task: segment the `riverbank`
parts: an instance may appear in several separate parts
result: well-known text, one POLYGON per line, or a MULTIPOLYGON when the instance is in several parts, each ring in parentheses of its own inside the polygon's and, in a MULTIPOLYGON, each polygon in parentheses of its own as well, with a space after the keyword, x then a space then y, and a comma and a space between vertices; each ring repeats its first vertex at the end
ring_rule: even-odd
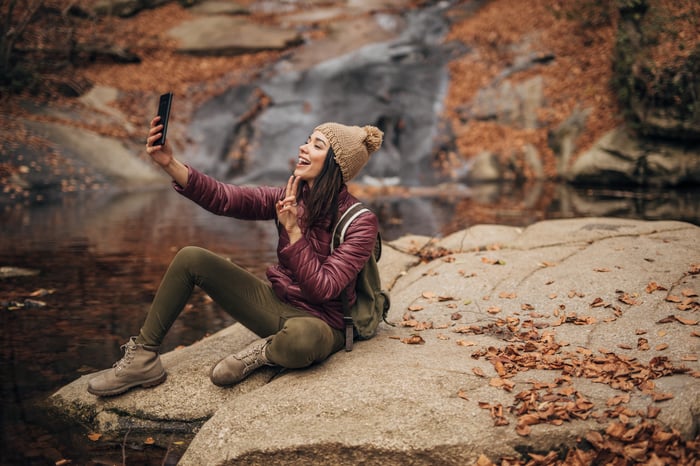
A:
POLYGON ((234 388, 221 389, 208 382, 208 367, 220 357, 243 346, 255 336, 237 324, 188 347, 163 355, 169 380, 152 390, 135 390, 121 397, 99 399, 85 392, 89 374, 56 392, 51 401, 64 415, 83 421, 107 441, 124 435, 148 435, 156 442, 165 442, 170 432, 198 432, 178 464, 261 464, 322 463, 443 464, 498 464, 506 459, 516 465, 554 451, 550 464, 596 463, 629 456, 634 450, 634 460, 644 462, 676 451, 675 464, 694 464, 700 457, 695 436, 700 410, 700 397, 694 388, 700 375, 698 327, 698 293, 700 228, 680 222, 643 222, 618 219, 594 218, 539 222, 526 228, 479 225, 436 242, 411 235, 388 244, 380 264, 383 281, 392 290, 391 326, 382 326, 378 336, 305 371, 288 371, 267 367, 234 388))

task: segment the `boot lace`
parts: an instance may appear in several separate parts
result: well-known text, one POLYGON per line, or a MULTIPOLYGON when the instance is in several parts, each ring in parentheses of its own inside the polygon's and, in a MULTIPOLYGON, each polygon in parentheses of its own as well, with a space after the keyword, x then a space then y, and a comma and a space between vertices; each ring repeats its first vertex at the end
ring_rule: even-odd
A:
POLYGON ((112 366, 118 371, 124 370, 133 360, 136 348, 137 348, 135 344, 131 341, 121 346, 122 351, 124 351, 125 355, 112 366))
POLYGON ((250 371, 256 369, 265 363, 261 359, 263 346, 254 348, 247 352, 241 355, 238 355, 238 359, 242 361, 245 367, 244 368, 243 373, 246 374, 250 371))

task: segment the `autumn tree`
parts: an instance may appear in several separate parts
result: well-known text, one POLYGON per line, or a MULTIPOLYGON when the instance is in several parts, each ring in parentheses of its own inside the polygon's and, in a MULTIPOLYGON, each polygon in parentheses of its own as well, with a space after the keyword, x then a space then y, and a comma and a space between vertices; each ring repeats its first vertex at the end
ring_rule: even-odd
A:
POLYGON ((35 18, 39 10, 43 5, 45 0, 0 0, 0 48, 0 85, 13 87, 19 85, 27 79, 27 70, 22 64, 21 56, 17 48, 17 44, 26 32, 28 27, 35 18))

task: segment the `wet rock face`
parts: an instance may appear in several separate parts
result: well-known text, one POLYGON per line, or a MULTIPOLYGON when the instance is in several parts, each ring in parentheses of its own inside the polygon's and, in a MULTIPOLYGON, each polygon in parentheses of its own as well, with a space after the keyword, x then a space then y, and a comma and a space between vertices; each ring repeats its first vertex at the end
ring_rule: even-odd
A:
POLYGON ((391 40, 369 45, 300 70, 281 62, 269 76, 248 85, 235 88, 205 104, 194 116, 191 126, 191 139, 196 143, 188 155, 202 169, 212 174, 250 182, 274 182, 286 179, 290 170, 290 161, 296 158, 298 146, 303 143, 316 125, 328 121, 359 125, 373 124, 385 132, 384 143, 361 174, 410 185, 425 183, 425 166, 432 151, 439 121, 439 107, 443 99, 448 77, 446 67, 449 51, 440 41, 447 29, 441 10, 436 7, 406 15, 404 31, 391 40), (271 103, 259 112, 251 112, 257 101, 256 93, 259 88, 271 103))
POLYGON ((566 173, 567 180, 575 184, 598 185, 603 186, 626 185, 661 186, 697 185, 700 181, 700 161, 697 150, 679 143, 675 144, 636 137, 624 128, 618 128, 605 135, 589 150, 580 156, 566 173))
MULTIPOLYGON (((647 1, 621 3, 619 24, 614 59, 614 73, 613 82, 630 124, 643 135, 697 143, 700 139, 700 81, 696 78, 700 72, 700 41, 691 39, 678 45, 692 51, 684 58, 676 57, 676 61, 659 64, 649 59, 649 48, 666 41, 662 33, 684 37, 683 25, 685 17, 670 19, 668 12, 647 1)), ((687 18, 697 17, 700 7, 688 5, 687 18)))
POLYGON ((109 16, 130 17, 136 14, 140 11, 147 8, 154 8, 169 2, 170 0, 97 0, 92 7, 92 10, 96 15, 109 16))

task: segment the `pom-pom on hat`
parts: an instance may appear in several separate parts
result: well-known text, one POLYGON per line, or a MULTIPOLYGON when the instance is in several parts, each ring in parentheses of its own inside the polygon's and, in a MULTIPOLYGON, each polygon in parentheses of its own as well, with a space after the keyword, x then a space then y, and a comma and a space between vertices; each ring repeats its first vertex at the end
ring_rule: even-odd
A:
POLYGON ((327 122, 316 127, 314 131, 319 131, 328 138, 343 177, 343 182, 348 182, 355 177, 368 161, 371 154, 378 150, 382 143, 383 137, 383 132, 374 126, 349 126, 332 122, 327 122))

